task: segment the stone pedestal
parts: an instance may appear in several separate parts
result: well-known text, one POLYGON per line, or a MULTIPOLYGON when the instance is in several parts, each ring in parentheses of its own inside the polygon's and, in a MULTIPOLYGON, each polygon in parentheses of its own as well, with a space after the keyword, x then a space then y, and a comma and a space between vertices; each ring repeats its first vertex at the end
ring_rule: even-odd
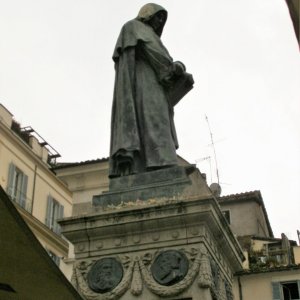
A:
POLYGON ((61 221, 63 233, 75 246, 76 262, 74 266, 73 283, 85 299, 133 299, 154 300, 159 299, 232 300, 231 286, 234 272, 242 270, 243 254, 203 177, 198 170, 191 166, 189 167, 177 167, 144 174, 125 177, 111 181, 110 192, 94 197, 90 214, 80 217, 69 218, 61 221))

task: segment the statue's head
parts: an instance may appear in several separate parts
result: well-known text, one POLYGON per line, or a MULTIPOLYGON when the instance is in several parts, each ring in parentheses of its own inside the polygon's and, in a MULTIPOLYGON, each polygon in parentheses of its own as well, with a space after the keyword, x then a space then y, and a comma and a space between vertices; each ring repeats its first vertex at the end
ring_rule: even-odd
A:
POLYGON ((167 19, 167 11, 161 6, 157 4, 152 3, 148 3, 141 8, 138 15, 137 19, 141 21, 150 25, 154 30, 158 36, 161 36, 163 29, 167 19))

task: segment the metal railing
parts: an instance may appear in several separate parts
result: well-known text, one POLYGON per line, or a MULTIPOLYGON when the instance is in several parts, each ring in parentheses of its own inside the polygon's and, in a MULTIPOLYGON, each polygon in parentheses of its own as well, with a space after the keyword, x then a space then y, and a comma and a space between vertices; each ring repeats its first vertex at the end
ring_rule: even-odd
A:
POLYGON ((9 191, 8 190, 8 194, 11 200, 16 203, 28 212, 31 213, 32 213, 32 200, 26 197, 22 192, 18 190, 18 191, 15 192, 17 193, 13 193, 9 191))

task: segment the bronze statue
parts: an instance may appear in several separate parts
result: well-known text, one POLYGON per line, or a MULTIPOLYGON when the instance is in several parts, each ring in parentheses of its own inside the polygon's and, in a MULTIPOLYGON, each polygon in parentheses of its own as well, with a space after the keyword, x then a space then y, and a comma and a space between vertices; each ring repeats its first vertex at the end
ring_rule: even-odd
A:
POLYGON ((184 64, 178 61, 174 61, 162 43, 160 38, 167 18, 167 12, 163 7, 151 3, 143 6, 136 18, 128 22, 123 26, 115 47, 113 57, 116 72, 111 124, 110 167, 109 175, 111 178, 144 172, 177 165, 177 158, 176 151, 178 144, 173 117, 173 106, 193 87, 193 79, 191 74, 186 73, 184 64))

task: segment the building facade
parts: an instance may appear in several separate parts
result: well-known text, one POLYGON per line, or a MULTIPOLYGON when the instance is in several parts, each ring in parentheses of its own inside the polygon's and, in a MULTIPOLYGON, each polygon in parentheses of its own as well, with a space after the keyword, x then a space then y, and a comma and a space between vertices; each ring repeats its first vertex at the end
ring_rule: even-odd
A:
POLYGON ((235 299, 242 300, 263 299, 283 300, 300 299, 300 248, 295 241, 289 240, 284 233, 280 238, 274 238, 272 230, 260 191, 254 191, 245 193, 225 196, 217 198, 222 211, 233 232, 237 238, 244 252, 246 259, 244 263, 244 270, 236 274, 233 289, 235 299))
POLYGON ((0 184, 9 196, 23 218, 30 227, 34 234, 66 276, 70 278, 71 274, 71 266, 65 263, 69 250, 69 243, 60 235, 60 227, 56 221, 61 218, 67 217, 72 215, 72 194, 64 183, 59 179, 55 175, 51 169, 51 164, 55 158, 59 156, 57 152, 30 127, 22 127, 13 119, 13 115, 0 103, 0 184))
MULTIPOLYGON (((56 163, 55 159, 60 155, 30 127, 22 127, 14 120, 12 115, 4 106, 0 105, 0 184, 9 196, 20 214, 43 246, 68 279, 71 278, 74 259, 74 248, 60 235, 60 227, 56 221, 60 219, 75 216, 83 216, 92 211, 92 197, 109 190, 108 171, 108 159, 104 158, 90 161, 71 163, 56 163)), ((284 234, 279 239, 274 237, 265 206, 260 191, 217 197, 223 215, 244 252, 246 259, 243 264, 244 270, 235 275, 233 283, 234 299, 245 300, 258 300, 273 299, 277 300, 300 299, 300 248, 296 242, 288 240, 284 234)), ((179 157, 179 165, 188 165, 186 161, 179 157)))

